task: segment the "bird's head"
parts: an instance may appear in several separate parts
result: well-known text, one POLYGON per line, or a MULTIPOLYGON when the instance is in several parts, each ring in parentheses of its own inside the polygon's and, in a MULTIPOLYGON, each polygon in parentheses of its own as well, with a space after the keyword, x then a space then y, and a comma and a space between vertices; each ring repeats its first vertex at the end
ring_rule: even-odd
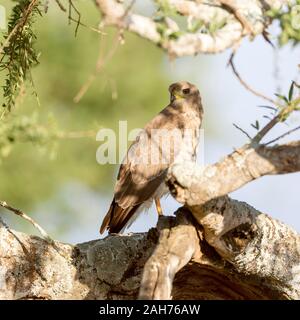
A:
POLYGON ((170 85, 169 87, 170 97, 171 103, 175 102, 186 101, 195 101, 199 100, 200 96, 200 94, 198 88, 194 85, 190 83, 185 81, 180 81, 182 82, 177 82, 170 85))

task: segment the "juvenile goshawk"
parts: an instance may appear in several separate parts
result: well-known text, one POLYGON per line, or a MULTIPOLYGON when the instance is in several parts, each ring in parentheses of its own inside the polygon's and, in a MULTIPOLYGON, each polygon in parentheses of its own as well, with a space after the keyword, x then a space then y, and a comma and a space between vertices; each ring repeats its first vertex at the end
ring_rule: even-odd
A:
POLYGON ((128 150, 126 155, 120 167, 114 191, 114 198, 100 228, 100 233, 103 233, 107 228, 110 233, 117 233, 129 226, 140 212, 144 209, 151 206, 153 200, 155 200, 156 207, 159 214, 162 214, 159 199, 169 191, 165 184, 165 180, 168 169, 172 164, 187 161, 195 161, 203 110, 199 91, 196 86, 188 82, 183 81, 172 84, 169 88, 170 96, 170 104, 165 108, 148 123, 137 137, 128 150))

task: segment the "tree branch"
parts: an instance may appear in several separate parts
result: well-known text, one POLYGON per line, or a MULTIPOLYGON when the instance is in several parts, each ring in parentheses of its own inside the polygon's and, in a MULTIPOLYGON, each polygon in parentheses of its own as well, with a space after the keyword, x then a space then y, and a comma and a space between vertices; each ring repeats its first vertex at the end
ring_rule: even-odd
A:
POLYGON ((29 222, 38 230, 45 240, 52 244, 54 244, 54 242, 50 236, 48 234, 36 221, 19 209, 13 207, 9 205, 4 201, 1 201, 0 199, 0 206, 10 211, 24 219, 29 222))
POLYGON ((240 75, 236 68, 233 60, 234 56, 232 53, 228 63, 231 67, 234 74, 242 85, 244 86, 244 88, 256 96, 257 96, 265 100, 274 105, 276 105, 276 101, 268 97, 254 89, 246 83, 240 75))
POLYGON ((212 201, 204 206, 195 206, 192 210, 193 215, 202 225, 197 224, 186 208, 179 209, 176 218, 164 216, 159 225, 159 239, 157 229, 152 229, 146 234, 112 235, 100 240, 91 241, 73 246, 57 242, 57 246, 67 259, 62 256, 48 243, 39 237, 26 235, 0 226, 0 299, 136 299, 140 288, 140 298, 209 299, 300 299, 299 280, 299 253, 300 243, 299 236, 290 228, 263 214, 246 204, 224 197, 212 201))
POLYGON ((161 21, 157 21, 153 18, 130 12, 124 17, 126 10, 125 5, 115 0, 95 0, 96 4, 103 16, 102 25, 114 26, 119 28, 123 28, 153 42, 163 48, 171 57, 178 57, 188 55, 195 55, 199 53, 215 53, 223 51, 229 48, 238 46, 240 41, 247 35, 254 36, 263 33, 267 25, 271 22, 270 18, 265 16, 265 11, 271 8, 279 8, 289 1, 279 1, 275 0, 261 1, 247 0, 243 1, 227 0, 205 2, 184 0, 167 0, 168 5, 175 15, 187 17, 191 21, 196 21, 200 25, 205 25, 205 33, 201 28, 194 30, 190 29, 180 31, 174 38, 175 30, 172 26, 176 25, 176 31, 178 28, 176 22, 169 17, 161 21))
POLYGON ((217 163, 203 167, 199 167, 194 163, 176 164, 169 170, 168 183, 171 192, 179 202, 188 204, 190 206, 203 204, 215 198, 226 195, 238 189, 244 185, 256 179, 265 175, 269 175, 282 174, 300 171, 300 141, 282 145, 269 147, 262 145, 256 148, 242 148, 235 151, 217 163))
POLYGON ((199 240, 197 231, 192 222, 185 209, 181 208, 177 212, 176 218, 161 216, 158 223, 158 229, 160 233, 159 240, 154 252, 145 265, 139 294, 139 299, 150 299, 152 300, 171 299, 171 293, 175 274, 191 260, 199 251, 199 240))

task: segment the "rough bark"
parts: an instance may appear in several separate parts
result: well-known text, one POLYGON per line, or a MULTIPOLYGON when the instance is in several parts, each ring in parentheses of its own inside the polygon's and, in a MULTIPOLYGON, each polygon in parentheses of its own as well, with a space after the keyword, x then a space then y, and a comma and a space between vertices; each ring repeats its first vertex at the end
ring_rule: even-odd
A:
POLYGON ((193 215, 198 217, 202 227, 197 224, 187 208, 178 209, 176 217, 164 217, 159 221, 158 230, 152 229, 148 233, 127 235, 111 235, 102 240, 96 240, 76 245, 65 244, 56 242, 56 249, 46 241, 36 236, 30 236, 0 227, 0 299, 136 299, 140 289, 140 298, 147 299, 232 299, 300 299, 299 282, 300 240, 296 232, 279 222, 257 211, 248 205, 225 197, 215 200, 203 207, 200 212, 193 210, 193 215))

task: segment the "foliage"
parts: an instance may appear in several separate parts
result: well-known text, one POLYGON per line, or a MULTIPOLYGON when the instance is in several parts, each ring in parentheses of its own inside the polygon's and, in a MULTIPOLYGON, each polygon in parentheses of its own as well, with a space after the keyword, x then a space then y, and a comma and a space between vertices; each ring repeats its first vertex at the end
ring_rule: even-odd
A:
POLYGON ((279 9, 272 9, 266 14, 273 19, 278 20, 280 25, 281 31, 279 35, 279 44, 282 46, 290 42, 294 45, 298 44, 300 40, 300 0, 293 0, 295 1, 290 1, 288 5, 283 7, 279 9))
POLYGON ((3 95, 6 100, 7 101, 1 105, 9 111, 15 104, 17 97, 21 93, 24 81, 28 79, 33 86, 33 81, 31 75, 31 69, 38 64, 38 54, 34 48, 36 37, 35 33, 32 27, 36 15, 41 13, 39 9, 39 1, 35 0, 20 0, 13 8, 9 19, 7 32, 4 37, 3 49, 1 53, 0 70, 7 72, 5 83, 3 87, 3 95))
POLYGON ((187 33, 203 33, 213 35, 219 30, 223 28, 226 24, 226 19, 222 18, 221 19, 216 15, 212 21, 208 23, 201 20, 193 19, 183 16, 177 12, 175 7, 171 5, 169 1, 163 0, 155 0, 156 7, 156 11, 154 19, 157 24, 157 31, 161 34, 163 39, 176 39, 181 36, 187 33))
POLYGON ((50 118, 47 126, 41 125, 39 122, 38 113, 36 112, 29 116, 25 115, 19 116, 14 116, 8 119, 3 119, 0 128, 0 164, 3 159, 9 156, 12 150, 15 143, 20 143, 29 142, 35 145, 42 146, 48 143, 53 141, 53 139, 58 137, 56 128, 54 123, 50 118))

